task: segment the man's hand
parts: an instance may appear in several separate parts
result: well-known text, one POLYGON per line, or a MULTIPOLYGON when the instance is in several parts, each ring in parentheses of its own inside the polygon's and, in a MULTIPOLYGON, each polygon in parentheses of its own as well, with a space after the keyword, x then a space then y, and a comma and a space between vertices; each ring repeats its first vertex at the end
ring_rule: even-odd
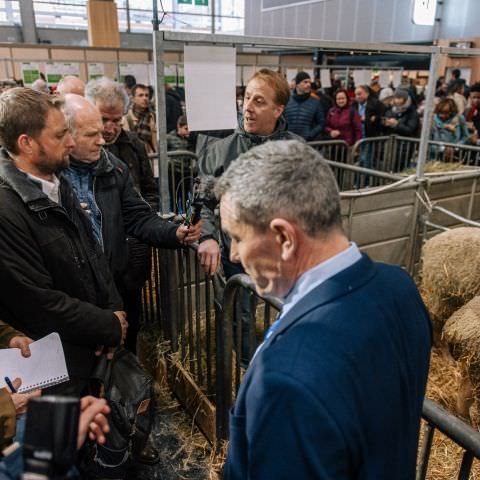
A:
MULTIPOLYGON (((41 395, 41 390, 34 390, 30 392, 25 394, 11 393, 11 397, 15 408, 17 417, 26 412, 29 399, 33 397, 37 397, 41 395)), ((20 388, 21 384, 21 379, 16 378, 12 383, 16 391, 20 388)))
POLYGON ((117 317, 119 320, 121 326, 122 332, 122 343, 125 341, 128 327, 128 323, 126 319, 126 312, 124 311, 115 311, 114 313, 117 317))
POLYGON ((399 123, 398 120, 397 120, 393 118, 386 118, 384 121, 384 125, 389 127, 393 127, 393 128, 397 127, 398 123, 399 123))
POLYGON ((340 133, 340 131, 338 130, 331 130, 330 133, 331 138, 335 138, 339 137, 340 133))
POLYGON ((198 254, 201 264, 208 275, 213 275, 217 270, 219 265, 220 259, 220 250, 219 245, 217 241, 213 239, 208 239, 200 243, 198 250, 198 254))
POLYGON ((179 226, 176 232, 177 239, 184 245, 189 245, 195 242, 200 238, 202 227, 202 222, 201 220, 194 225, 187 226, 183 224, 179 226))
POLYGON ((80 408, 81 410, 79 422, 79 426, 77 440, 77 448, 80 449, 86 439, 87 433, 90 440, 102 444, 106 442, 105 434, 109 432, 110 430, 106 416, 110 411, 110 409, 104 399, 99 399, 92 396, 85 396, 80 401, 80 408))
POLYGON ((31 338, 24 336, 15 336, 10 340, 9 344, 9 348, 19 348, 23 357, 30 357, 31 354, 29 346, 33 341, 31 338))

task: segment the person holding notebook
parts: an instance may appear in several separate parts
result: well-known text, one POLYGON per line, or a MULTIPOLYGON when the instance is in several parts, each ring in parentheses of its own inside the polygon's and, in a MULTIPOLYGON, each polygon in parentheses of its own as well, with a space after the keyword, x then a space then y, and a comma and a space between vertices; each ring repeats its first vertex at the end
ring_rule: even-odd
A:
POLYGON ((65 355, 70 381, 47 389, 48 393, 79 396, 84 394, 95 363, 96 353, 106 347, 117 347, 125 337, 128 326, 120 297, 115 288, 104 257, 93 236, 89 219, 81 208, 68 182, 60 172, 68 166, 69 156, 74 144, 61 109, 63 102, 61 98, 24 88, 14 88, 0 96, 0 184, 0 285, 0 317, 10 325, 35 340, 54 332, 59 333, 65 355))

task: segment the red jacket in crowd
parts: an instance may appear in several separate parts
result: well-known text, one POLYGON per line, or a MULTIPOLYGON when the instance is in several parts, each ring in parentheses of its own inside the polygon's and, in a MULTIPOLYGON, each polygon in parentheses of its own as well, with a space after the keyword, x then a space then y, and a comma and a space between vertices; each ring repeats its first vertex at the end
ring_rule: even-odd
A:
POLYGON ((328 112, 326 120, 326 125, 325 132, 330 135, 331 130, 339 130, 341 135, 335 139, 345 140, 344 141, 351 145, 362 138, 362 133, 361 120, 358 112, 349 105, 348 105, 343 108, 336 106, 332 107, 328 112))

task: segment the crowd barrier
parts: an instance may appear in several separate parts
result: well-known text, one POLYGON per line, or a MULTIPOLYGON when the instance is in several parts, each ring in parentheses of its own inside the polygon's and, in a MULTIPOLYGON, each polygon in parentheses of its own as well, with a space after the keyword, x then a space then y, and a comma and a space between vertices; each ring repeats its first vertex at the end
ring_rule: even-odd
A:
MULTIPOLYGON (((340 140, 330 141, 322 141, 308 142, 311 146, 320 151, 325 158, 333 161, 385 172, 396 173, 405 172, 415 168, 418 160, 420 143, 420 139, 395 135, 365 138, 358 141, 351 147, 345 142, 340 140)), ((459 168, 463 166, 480 166, 480 147, 478 146, 449 143, 430 140, 427 145, 427 162, 457 163, 459 168)), ((359 186, 368 186, 363 183, 359 186)))

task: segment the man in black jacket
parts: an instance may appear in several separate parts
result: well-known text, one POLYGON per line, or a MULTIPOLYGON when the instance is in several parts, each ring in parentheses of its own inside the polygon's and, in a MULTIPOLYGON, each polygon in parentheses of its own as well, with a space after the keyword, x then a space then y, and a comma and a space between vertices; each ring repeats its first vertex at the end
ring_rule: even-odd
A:
MULTIPOLYGON (((126 164, 103 148, 105 141, 102 134, 104 129, 99 109, 82 97, 74 95, 67 95, 66 100, 65 111, 76 144, 71 154, 71 163, 66 172, 80 201, 85 205, 89 212, 95 238, 104 251, 117 287, 122 297, 128 295, 129 288, 128 253, 127 236, 133 237, 152 246, 167 248, 178 248, 185 244, 194 243, 200 236, 201 222, 189 228, 162 220, 151 208, 134 187, 132 177, 126 164)), ((132 330, 138 330, 138 325, 134 325, 132 330)), ((134 323, 136 318, 128 321, 134 323)))
POLYGON ((79 395, 83 394, 95 362, 95 353, 99 345, 114 347, 119 345, 126 332, 127 325, 120 298, 113 283, 104 258, 93 237, 89 221, 79 205, 69 183, 59 171, 68 166, 70 152, 74 144, 60 108, 62 103, 59 99, 30 89, 16 88, 0 96, 0 142, 4 148, 0 152, 0 282, 0 318, 35 340, 53 332, 58 332, 62 341, 71 382, 50 389, 57 393, 79 395))
MULTIPOLYGON (((355 100, 352 107, 357 110, 361 119, 362 125, 362 138, 368 138, 377 137, 382 135, 382 121, 385 111, 385 105, 371 94, 368 85, 360 85, 355 90, 355 100)), ((360 154, 360 166, 368 168, 375 167, 375 160, 381 158, 381 154, 380 150, 374 151, 371 145, 363 145, 360 154)))
MULTIPOLYGON (((154 210, 158 210, 158 189, 144 143, 137 136, 134 132, 126 131, 121 126, 122 118, 128 104, 128 97, 122 85, 105 77, 100 79, 88 82, 86 89, 86 97, 100 112, 103 124, 103 130, 104 148, 121 160, 128 166, 134 187, 154 210)), ((151 252, 149 246, 133 237, 127 237, 128 249, 128 262, 122 281, 122 296, 129 323, 129 327, 125 347, 136 354, 136 340, 140 326, 141 304, 141 292, 151 267, 150 258, 151 252)))

